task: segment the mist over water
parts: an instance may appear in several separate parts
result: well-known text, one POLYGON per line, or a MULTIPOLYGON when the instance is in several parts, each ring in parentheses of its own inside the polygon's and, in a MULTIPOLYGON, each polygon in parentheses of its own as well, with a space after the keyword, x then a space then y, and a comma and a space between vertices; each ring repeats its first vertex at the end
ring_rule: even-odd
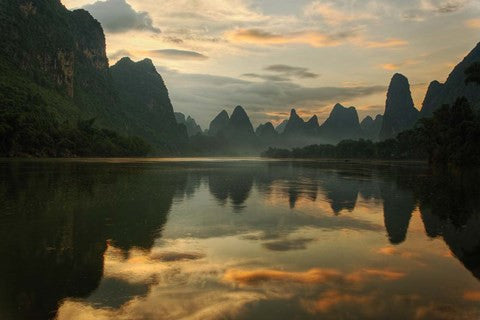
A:
POLYGON ((0 319, 343 319, 472 319, 480 317, 480 190, 477 173, 451 174, 431 171, 421 166, 396 166, 338 163, 243 160, 125 160, 14 161, 0 162, 0 319))

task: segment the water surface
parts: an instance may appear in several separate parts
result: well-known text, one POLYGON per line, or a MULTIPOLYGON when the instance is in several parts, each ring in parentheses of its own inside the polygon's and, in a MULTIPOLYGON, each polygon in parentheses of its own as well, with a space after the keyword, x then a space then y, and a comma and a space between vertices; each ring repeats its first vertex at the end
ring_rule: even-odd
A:
POLYGON ((68 161, 5 161, 0 163, 0 319, 285 319, 480 319, 480 189, 477 174, 431 172, 422 166, 272 161, 219 159, 171 160, 91 160, 68 161))

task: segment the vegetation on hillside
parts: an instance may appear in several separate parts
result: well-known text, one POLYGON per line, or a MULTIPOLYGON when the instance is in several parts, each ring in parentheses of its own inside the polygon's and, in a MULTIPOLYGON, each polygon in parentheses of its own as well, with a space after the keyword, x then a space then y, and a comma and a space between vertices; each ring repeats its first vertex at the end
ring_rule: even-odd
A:
POLYGON ((461 166, 480 164, 480 116, 469 104, 465 98, 460 98, 451 106, 446 105, 435 112, 433 117, 421 119, 414 129, 402 132, 396 138, 374 143, 368 140, 345 140, 336 145, 314 145, 290 150, 271 148, 264 152, 261 156, 276 158, 334 158, 377 159, 395 160, 410 159, 428 159, 431 164, 440 165, 451 164, 461 166))

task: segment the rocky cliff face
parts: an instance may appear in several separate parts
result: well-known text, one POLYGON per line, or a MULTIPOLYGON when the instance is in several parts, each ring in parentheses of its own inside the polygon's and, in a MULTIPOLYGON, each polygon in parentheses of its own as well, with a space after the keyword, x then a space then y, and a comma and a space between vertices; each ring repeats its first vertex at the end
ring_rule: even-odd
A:
POLYGON ((391 80, 387 94, 386 106, 385 109, 383 122, 379 137, 382 140, 395 137, 398 133, 412 128, 418 119, 419 113, 415 107, 412 99, 409 82, 407 78, 400 74, 395 74, 391 80))
POLYGON ((187 142, 187 135, 185 127, 177 124, 175 118, 172 104, 169 98, 168 91, 161 76, 158 73, 151 60, 147 59, 138 62, 134 62, 128 58, 123 58, 111 67, 111 74, 116 93, 118 94, 120 102, 119 106, 126 117, 127 131, 132 134, 144 137, 152 144, 168 150, 174 150, 180 145, 187 142))
POLYGON ((110 70, 106 50, 105 37, 101 25, 85 10, 68 11, 59 0, 1 0, 0 5, 0 40, 2 44, 0 48, 0 82, 9 84, 0 90, 10 90, 9 87, 32 96, 41 92, 41 99, 45 101, 46 108, 61 122, 66 120, 75 125, 79 119, 95 119, 95 125, 114 130, 122 134, 137 135, 151 143, 154 149, 177 150, 187 137, 184 129, 178 128, 173 115, 173 109, 165 86, 150 60, 135 64, 130 61, 124 60, 110 70), (32 84, 41 87, 33 94, 32 84))
POLYGON ((106 56, 105 39, 101 25, 87 12, 83 10, 68 11, 58 0, 14 0, 0 2, 0 23, 2 30, 0 37, 2 44, 0 52, 4 58, 14 65, 19 67, 27 74, 35 78, 38 82, 59 88, 70 97, 74 97, 77 90, 88 89, 105 81, 108 73, 108 60, 106 56), (89 77, 90 70, 100 73, 102 77, 89 77))
POLYGON ((229 117, 228 113, 224 110, 223 110, 210 122, 208 134, 212 136, 215 136, 221 133, 227 126, 230 118, 229 117))
POLYGON ((358 114, 355 108, 353 107, 346 108, 340 104, 336 104, 327 119, 320 127, 320 136, 323 141, 330 143, 336 143, 342 140, 349 139, 357 139, 362 137, 362 131, 360 126, 358 114))
POLYGON ((465 72, 473 63, 480 62, 480 42, 452 71, 443 85, 437 81, 432 82, 430 86, 422 106, 421 115, 423 117, 428 117, 432 115, 435 110, 445 104, 453 104, 457 98, 465 96, 473 107, 480 107, 480 90, 473 84, 468 85, 465 83, 466 77, 465 72))
POLYGON ((360 124, 361 127, 363 132, 363 137, 370 140, 374 141, 378 139, 379 135, 383 122, 383 116, 381 115, 377 115, 374 120, 372 117, 368 116, 364 118, 360 124))

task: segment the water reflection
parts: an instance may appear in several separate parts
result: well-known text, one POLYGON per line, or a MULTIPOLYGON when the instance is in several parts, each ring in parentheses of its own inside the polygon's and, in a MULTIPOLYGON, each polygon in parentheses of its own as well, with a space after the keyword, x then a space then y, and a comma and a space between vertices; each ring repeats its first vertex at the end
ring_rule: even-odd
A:
POLYGON ((431 173, 422 168, 364 166, 348 164, 291 163, 285 162, 107 163, 57 162, 6 162, 0 164, 0 256, 0 319, 158 319, 231 319, 244 318, 273 319, 358 318, 424 319, 473 317, 479 315, 480 285, 465 270, 480 280, 480 190, 477 173, 459 174, 431 173), (438 294, 437 284, 442 282, 445 294, 438 294), (464 269, 458 267, 451 255, 463 264, 464 269))

